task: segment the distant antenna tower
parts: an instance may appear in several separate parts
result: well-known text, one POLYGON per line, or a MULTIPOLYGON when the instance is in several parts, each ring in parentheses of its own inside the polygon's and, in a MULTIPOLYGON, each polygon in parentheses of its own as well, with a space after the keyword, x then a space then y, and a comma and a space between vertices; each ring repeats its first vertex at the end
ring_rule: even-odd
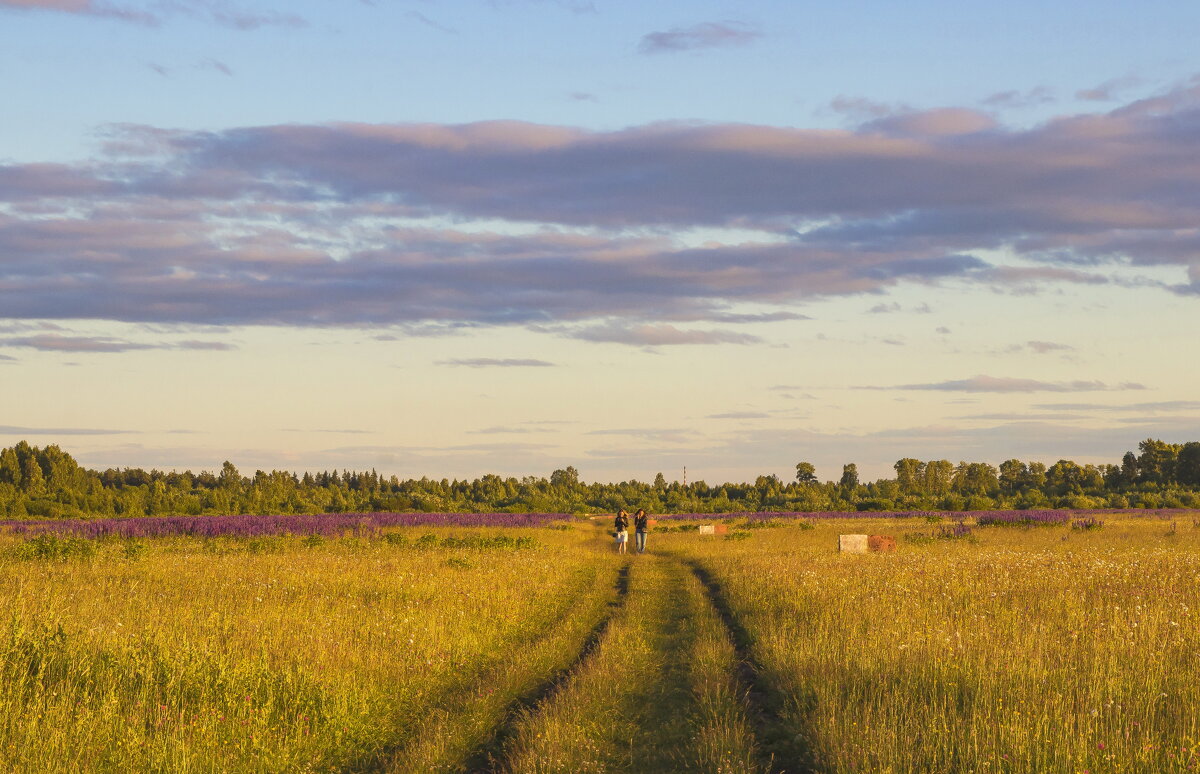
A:
POLYGON ((686 489, 687 483, 687 470, 685 465, 683 468, 683 485, 686 489))

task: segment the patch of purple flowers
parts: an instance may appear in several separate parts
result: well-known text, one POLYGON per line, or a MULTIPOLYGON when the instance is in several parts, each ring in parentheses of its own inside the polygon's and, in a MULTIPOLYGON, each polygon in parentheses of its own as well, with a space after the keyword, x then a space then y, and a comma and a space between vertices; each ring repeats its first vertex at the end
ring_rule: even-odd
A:
POLYGON ((371 535, 386 527, 437 526, 482 527, 538 527, 573 517, 569 514, 451 513, 355 513, 357 514, 200 516, 192 517, 144 517, 124 519, 29 521, 0 521, 0 528, 7 527, 12 533, 22 535, 63 534, 95 539, 108 537, 145 538, 181 535, 203 537, 260 537, 291 534, 302 535, 340 536, 345 534, 371 535))

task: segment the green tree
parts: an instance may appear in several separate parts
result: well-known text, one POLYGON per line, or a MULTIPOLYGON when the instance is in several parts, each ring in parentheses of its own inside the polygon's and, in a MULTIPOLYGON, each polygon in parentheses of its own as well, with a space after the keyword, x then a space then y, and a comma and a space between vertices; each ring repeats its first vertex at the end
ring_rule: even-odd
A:
POLYGON ((1028 474, 1028 467, 1018 459, 1010 459, 1000 463, 998 480, 1001 493, 1008 496, 1014 496, 1020 492, 1028 474))
POLYGON ((1138 458, 1139 483, 1148 483, 1158 485, 1173 484, 1177 457, 1181 449, 1180 445, 1166 443, 1160 440, 1152 439, 1147 439, 1138 444, 1141 453, 1138 458))
POLYGON ((924 462, 913 458, 902 458, 893 465, 897 473, 896 482, 902 494, 921 494, 926 491, 925 470, 926 466, 924 462))
POLYGON ((815 472, 815 466, 811 463, 802 461, 796 464, 795 469, 796 470, 795 477, 796 482, 800 484, 809 484, 816 483, 818 479, 815 472))
POLYGON ((843 466, 843 472, 839 482, 839 487, 848 492, 857 488, 859 484, 859 478, 856 463, 848 463, 843 466))
POLYGON ((1200 442, 1193 441, 1184 444, 1178 453, 1176 467, 1176 477, 1179 483, 1188 486, 1200 486, 1200 442))
POLYGON ((954 468, 953 464, 947 460, 936 460, 925 463, 925 492, 932 495, 944 495, 950 491, 954 468))
POLYGON ((995 493, 999 490, 999 482, 996 469, 988 463, 969 463, 961 462, 955 470, 951 482, 952 491, 967 496, 988 496, 995 493))
POLYGON ((555 470, 551 475, 550 482, 552 486, 571 489, 579 485, 579 472, 572 466, 566 467, 568 468, 555 470))

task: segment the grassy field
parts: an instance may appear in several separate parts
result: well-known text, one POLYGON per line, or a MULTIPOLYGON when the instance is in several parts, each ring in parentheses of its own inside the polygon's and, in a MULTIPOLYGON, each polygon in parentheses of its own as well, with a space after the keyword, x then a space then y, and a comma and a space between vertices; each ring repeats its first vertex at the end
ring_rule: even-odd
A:
POLYGON ((704 536, 672 524, 651 534, 649 554, 620 557, 612 549, 605 520, 519 529, 405 528, 342 538, 303 537, 106 539, 0 537, 0 771, 670 772, 1184 772, 1200 770, 1200 531, 1193 520, 1106 515, 1103 526, 978 527, 953 531, 920 519, 780 520, 753 528, 736 519, 728 536, 704 536), (895 534, 899 549, 891 554, 838 555, 838 533, 895 534))

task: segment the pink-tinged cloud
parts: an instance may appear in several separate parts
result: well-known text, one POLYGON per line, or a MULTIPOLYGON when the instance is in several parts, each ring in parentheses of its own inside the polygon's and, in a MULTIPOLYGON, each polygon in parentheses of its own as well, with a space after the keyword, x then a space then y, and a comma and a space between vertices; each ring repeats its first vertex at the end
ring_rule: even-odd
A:
POLYGON ((695 330, 681 329, 669 324, 648 324, 627 326, 616 323, 572 329, 565 334, 572 338, 595 342, 615 343, 646 347, 687 345, 730 344, 755 344, 763 342, 760 337, 748 334, 721 330, 695 330))
POLYGON ((94 0, 0 0, 0 10, 6 7, 27 10, 40 10, 109 18, 149 25, 160 25, 166 18, 176 16, 189 17, 235 29, 252 30, 267 26, 299 27, 307 25, 303 18, 295 14, 270 11, 263 13, 255 13, 236 10, 217 0, 174 0, 170 2, 130 2, 117 4, 94 0))
POLYGON ((683 28, 677 27, 670 30, 648 33, 641 40, 638 46, 639 54, 654 54, 746 45, 760 38, 762 34, 739 22, 706 22, 683 28))
POLYGON ((789 308, 809 298, 877 293, 902 284, 968 283, 1013 292, 1036 292, 1054 285, 1113 283, 1109 266, 1177 266, 1181 295, 1200 291, 1200 87, 1138 101, 1106 113, 1062 117, 1033 128, 1015 130, 973 110, 893 111, 852 129, 832 131, 730 124, 664 123, 606 132, 522 123, 272 126, 199 133, 127 126, 111 128, 102 157, 80 165, 0 165, 0 308, 9 319, 92 319, 223 324, 332 325, 387 324, 406 334, 440 333, 478 325, 522 325, 592 340, 654 346, 688 343, 756 343, 752 335, 723 327, 799 318, 789 308), (737 242, 685 246, 673 232, 728 226, 750 235, 737 242), (993 265, 979 256, 986 250, 1009 250, 1027 258, 1024 268, 993 265), (427 215, 462 228, 417 228, 408 224, 427 215), (481 223, 507 220, 512 226, 489 232, 481 223))

